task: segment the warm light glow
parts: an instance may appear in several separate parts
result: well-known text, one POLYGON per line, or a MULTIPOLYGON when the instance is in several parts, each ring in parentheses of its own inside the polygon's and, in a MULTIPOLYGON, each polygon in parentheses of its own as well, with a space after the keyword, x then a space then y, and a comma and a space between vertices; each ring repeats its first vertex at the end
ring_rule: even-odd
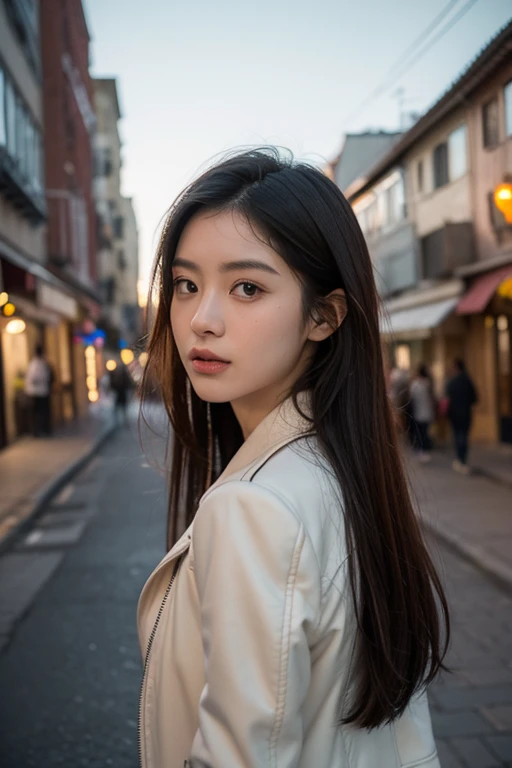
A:
POLYGON ((97 390, 90 390, 88 393, 88 398, 90 402, 97 402, 99 398, 99 394, 97 390))
POLYGON ((499 331, 506 331, 508 328, 508 320, 507 316, 503 315, 501 315, 500 317, 499 315, 497 322, 497 326, 499 331))
POLYGON ((496 186, 494 193, 494 201, 496 206, 503 214, 507 223, 512 224, 512 184, 507 183, 496 186))
POLYGON ((89 390, 95 390, 97 386, 96 377, 92 375, 86 377, 86 385, 89 390))
POLYGON ((13 304, 9 302, 4 305, 3 309, 4 315, 8 317, 13 315, 14 314, 16 309, 14 304, 13 304))
POLYGON ((147 301, 148 287, 144 280, 138 280, 137 285, 138 306, 144 309, 147 305, 147 301))
POLYGON ((484 325, 486 329, 490 329, 494 327, 494 317, 489 315, 485 316, 484 323, 484 325))
POLYGON ((116 369, 117 365, 116 361, 112 359, 111 359, 106 362, 106 367, 108 371, 112 371, 116 369))
POLYGON ((147 363, 148 357, 148 353, 146 352, 142 352, 139 356, 139 362, 142 367, 146 367, 145 366, 147 363))
POLYGON ((512 276, 503 281, 500 285, 497 290, 498 295, 504 298, 512 299, 512 276))
POLYGON ((96 354, 95 348, 91 345, 90 345, 85 348, 85 354, 86 358, 95 358, 96 354))
POLYGON ((14 318, 8 322, 5 329, 8 334, 15 335, 21 333, 25 330, 26 326, 25 321, 19 318, 14 318))
POLYGON ((133 351, 127 348, 122 350, 121 349, 120 355, 122 362, 127 365, 131 363, 134 359, 134 355, 133 351))
POLYGON ((5 292, 0 292, 0 307, 7 303, 8 301, 8 294, 5 292))

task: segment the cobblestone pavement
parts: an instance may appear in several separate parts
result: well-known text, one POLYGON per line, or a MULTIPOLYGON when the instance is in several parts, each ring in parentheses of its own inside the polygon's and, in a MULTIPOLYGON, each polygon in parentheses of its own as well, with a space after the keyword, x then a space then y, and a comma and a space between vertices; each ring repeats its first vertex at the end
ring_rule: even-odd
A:
POLYGON ((430 536, 428 541, 445 583, 452 614, 452 641, 446 662, 453 674, 442 673, 440 677, 430 688, 429 695, 433 724, 442 768, 510 768, 512 764, 512 595, 506 593, 472 565, 462 560, 430 536))

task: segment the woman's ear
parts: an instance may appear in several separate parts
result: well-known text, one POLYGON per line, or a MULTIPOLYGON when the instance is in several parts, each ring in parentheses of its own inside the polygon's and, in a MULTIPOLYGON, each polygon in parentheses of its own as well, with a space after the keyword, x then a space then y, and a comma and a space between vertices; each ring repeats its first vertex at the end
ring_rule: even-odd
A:
POLYGON ((347 312, 347 305, 345 291, 340 288, 334 290, 322 299, 322 304, 325 309, 322 313, 323 319, 316 321, 318 322, 311 321, 311 329, 307 339, 315 342, 323 341, 338 329, 346 316, 347 312))

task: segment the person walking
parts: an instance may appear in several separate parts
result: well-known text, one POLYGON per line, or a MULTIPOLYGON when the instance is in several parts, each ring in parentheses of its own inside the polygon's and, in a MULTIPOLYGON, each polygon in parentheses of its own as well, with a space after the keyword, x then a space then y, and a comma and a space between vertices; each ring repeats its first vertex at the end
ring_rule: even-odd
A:
POLYGON ((432 380, 425 364, 420 364, 418 368, 417 373, 410 385, 410 390, 412 409, 416 439, 417 439, 416 446, 419 456, 420 461, 425 462, 430 461, 431 457, 432 442, 429 433, 429 429, 435 418, 436 407, 432 380))
POLYGON ((28 366, 25 376, 24 389, 31 402, 31 414, 32 430, 34 437, 38 437, 42 434, 49 436, 52 432, 51 405, 51 390, 54 378, 53 369, 44 357, 42 345, 38 344, 35 349, 35 353, 28 366))
POLYGON ((425 688, 443 666, 449 635, 449 615, 443 589, 423 539, 410 494, 385 381, 379 326, 379 304, 370 256, 354 212, 339 188, 317 168, 282 156, 276 147, 228 155, 193 182, 172 206, 163 229, 154 272, 158 298, 142 383, 142 397, 158 388, 170 421, 168 552, 146 581, 138 604, 138 626, 143 662, 139 723, 142 768, 278 768, 401 767, 439 768, 425 688))
POLYGON ((128 422, 127 408, 128 402, 128 392, 133 386, 133 381, 127 367, 124 363, 120 362, 113 371, 110 372, 110 386, 115 396, 114 407, 117 420, 126 426, 128 422))
POLYGON ((471 472, 467 462, 469 443, 469 435, 472 419, 472 408, 478 401, 478 395, 473 382, 466 370, 465 363, 460 359, 455 359, 452 366, 452 376, 446 387, 446 397, 448 401, 447 410, 447 416, 452 428, 456 458, 453 461, 452 466, 454 470, 467 475, 471 472))

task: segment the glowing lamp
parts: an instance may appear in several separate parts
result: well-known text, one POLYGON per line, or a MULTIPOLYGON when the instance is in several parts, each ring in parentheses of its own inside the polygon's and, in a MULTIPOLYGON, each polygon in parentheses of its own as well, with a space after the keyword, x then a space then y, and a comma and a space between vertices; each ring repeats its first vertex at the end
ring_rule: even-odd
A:
POLYGON ((512 224, 512 184, 508 183, 504 183, 497 186, 494 192, 494 201, 496 206, 503 214, 507 222, 508 223, 512 224))
POLYGON ((4 306, 8 301, 8 295, 5 291, 1 291, 3 292, 0 292, 0 307, 4 306))
POLYGON ((22 333, 25 329, 26 325, 25 321, 20 318, 14 318, 8 322, 5 329, 8 334, 14 335, 22 333))
POLYGON ((3 307, 3 311, 4 315, 8 317, 12 316, 15 312, 16 310, 15 305, 10 302, 7 302, 3 307))
POLYGON ((130 364, 134 359, 134 355, 133 351, 127 348, 121 350, 120 355, 122 362, 126 365, 130 364))
POLYGON ((512 276, 504 280, 498 288, 497 293, 503 298, 512 299, 512 276))
POLYGON ((109 359, 106 363, 106 368, 108 371, 112 371, 116 369, 117 365, 116 361, 112 359, 109 359))

